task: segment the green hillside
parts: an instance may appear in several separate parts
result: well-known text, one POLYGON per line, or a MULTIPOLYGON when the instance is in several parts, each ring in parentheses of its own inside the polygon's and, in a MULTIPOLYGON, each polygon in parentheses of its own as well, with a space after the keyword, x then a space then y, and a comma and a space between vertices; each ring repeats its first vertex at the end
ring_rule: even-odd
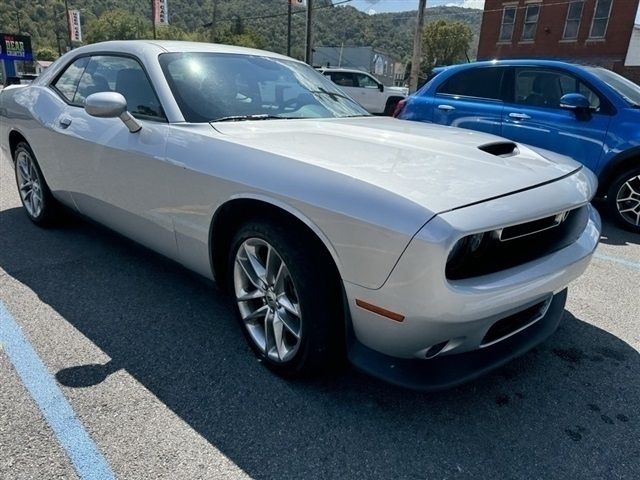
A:
MULTIPOLYGON (((415 12, 367 14, 349 6, 330 6, 330 0, 316 0, 317 11, 314 24, 316 45, 338 45, 355 46, 372 45, 401 59, 408 59, 412 47, 415 12)), ((216 12, 216 26, 218 37, 237 23, 240 16, 244 28, 260 39, 260 46, 266 49, 284 53, 286 49, 286 0, 218 0, 216 12)), ((56 31, 65 45, 66 31, 63 1, 45 0, 3 0, 0 4, 0 31, 17 33, 19 21, 21 31, 32 35, 34 48, 49 47, 57 50, 56 41, 56 31)), ((171 35, 175 32, 188 39, 209 41, 212 29, 202 26, 213 21, 214 0, 169 0, 169 15, 172 26, 171 35)), ((121 10, 139 19, 141 37, 148 36, 150 31, 150 0, 69 0, 69 7, 82 10, 83 35, 90 38, 93 21, 106 11, 121 10)), ((479 33, 482 14, 480 10, 455 7, 436 7, 427 9, 426 21, 441 20, 461 21, 469 25, 475 35, 479 33)), ((305 16, 302 10, 293 16, 293 55, 299 57, 303 56, 305 16)))

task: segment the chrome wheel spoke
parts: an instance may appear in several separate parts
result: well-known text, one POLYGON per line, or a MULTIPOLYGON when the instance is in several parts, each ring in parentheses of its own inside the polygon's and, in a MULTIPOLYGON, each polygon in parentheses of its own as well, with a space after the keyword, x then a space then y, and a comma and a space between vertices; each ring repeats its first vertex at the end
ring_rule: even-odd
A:
POLYGON ((264 320, 264 326, 265 348, 265 353, 267 356, 271 356, 275 345, 274 331, 273 326, 273 312, 269 311, 264 320))
POLYGON ((271 325, 272 325, 273 336, 275 348, 277 355, 279 360, 285 360, 288 350, 285 344, 284 333, 284 325, 282 321, 278 315, 274 313, 271 325))
POLYGON ((292 317, 285 312, 276 312, 277 317, 283 325, 295 338, 300 339, 300 329, 299 318, 292 317))
POLYGON ((257 281, 259 285, 264 286, 266 283, 266 268, 261 262, 257 255, 256 246, 248 245, 246 241, 243 245, 244 252, 247 262, 247 266, 253 273, 253 278, 257 281))
POLYGON ((286 311, 297 318, 300 318, 300 314, 298 306, 292 302, 286 295, 282 295, 278 300, 278 304, 286 311))
POLYGON ((265 297, 265 292, 259 289, 257 289, 250 291, 244 291, 244 290, 237 295, 237 301, 244 302, 257 299, 261 299, 265 297))
POLYGON ((243 319, 246 323, 253 323, 261 321, 264 317, 265 322, 270 313, 270 309, 267 305, 263 305, 263 306, 257 309, 246 315, 243 319))
POLYGON ((267 255, 265 273, 265 279, 269 285, 275 283, 275 280, 279 274, 284 264, 283 262, 273 248, 269 246, 267 255))
POLYGON ((244 251, 244 255, 242 257, 239 252, 236 258, 236 262, 240 267, 243 271, 246 277, 252 285, 258 289, 264 289, 263 283, 253 267, 252 263, 249 259, 245 247, 240 248, 244 251))

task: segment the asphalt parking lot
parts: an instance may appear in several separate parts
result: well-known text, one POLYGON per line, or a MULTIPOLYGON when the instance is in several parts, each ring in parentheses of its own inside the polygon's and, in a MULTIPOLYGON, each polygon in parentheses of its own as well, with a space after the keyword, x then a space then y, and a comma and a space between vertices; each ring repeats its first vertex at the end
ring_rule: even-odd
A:
POLYGON ((0 322, 4 322, 4 343, 0 345, 0 479, 75 478, 79 470, 85 478, 387 478, 437 479, 460 478, 579 478, 583 479, 640 478, 640 237, 606 224, 599 251, 585 275, 572 286, 563 324, 550 340, 497 372, 459 388, 436 394, 423 394, 397 389, 348 370, 336 378, 297 384, 273 376, 255 360, 240 333, 224 295, 180 267, 105 230, 79 220, 71 220, 59 229, 44 231, 31 224, 20 207, 9 163, 0 165, 0 322), (12 357, 7 353, 18 336, 33 348, 33 357, 12 357), (7 334, 10 321, 20 327, 7 334), (28 390, 23 372, 33 381, 28 390))

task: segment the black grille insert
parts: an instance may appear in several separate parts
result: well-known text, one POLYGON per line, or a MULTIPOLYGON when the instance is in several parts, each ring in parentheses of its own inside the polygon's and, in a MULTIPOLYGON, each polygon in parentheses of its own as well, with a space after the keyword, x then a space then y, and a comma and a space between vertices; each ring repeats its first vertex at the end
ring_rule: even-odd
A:
POLYGON ((481 346, 487 346, 510 335, 542 318, 549 304, 550 300, 545 300, 523 310, 517 313, 504 318, 498 321, 492 325, 481 342, 481 346))

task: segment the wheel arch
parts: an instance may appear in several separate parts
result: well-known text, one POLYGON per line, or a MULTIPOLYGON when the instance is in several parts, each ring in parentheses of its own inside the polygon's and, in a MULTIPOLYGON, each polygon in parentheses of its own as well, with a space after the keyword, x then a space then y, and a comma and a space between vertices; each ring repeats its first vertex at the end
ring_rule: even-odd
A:
POLYGON ((9 141, 9 150, 10 156, 13 162, 13 155, 19 143, 24 142, 28 144, 29 143, 23 134, 17 130, 13 129, 9 133, 8 139, 9 141))
POLYGON ((283 202, 265 196, 252 194, 234 196, 217 208, 213 216, 209 230, 209 245, 210 267, 217 284, 223 288, 227 288, 226 282, 227 256, 234 234, 243 223, 252 218, 274 218, 291 222, 304 232, 320 249, 321 254, 331 261, 337 280, 341 280, 341 266, 338 255, 330 241, 318 227, 300 211, 283 202))
POLYGON ((605 196, 610 185, 623 171, 636 167, 640 167, 640 145, 624 151, 618 154, 608 161, 605 167, 599 177, 599 185, 597 195, 599 197, 603 197, 605 196))

